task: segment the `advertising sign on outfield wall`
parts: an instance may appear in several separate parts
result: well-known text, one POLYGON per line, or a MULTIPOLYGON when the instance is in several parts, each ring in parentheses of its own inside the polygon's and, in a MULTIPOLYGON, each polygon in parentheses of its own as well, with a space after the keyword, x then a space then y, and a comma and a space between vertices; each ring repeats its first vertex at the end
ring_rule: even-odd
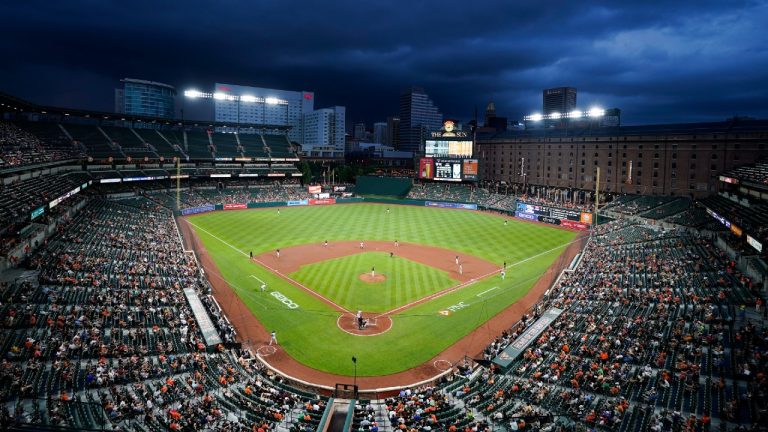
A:
POLYGON ((189 215, 208 212, 216 210, 214 205, 203 205, 205 206, 194 207, 183 209, 180 211, 181 215, 189 215))
POLYGON ((287 201, 286 204, 288 206, 304 206, 309 205, 309 204, 308 200, 294 200, 290 201, 287 201))
POLYGON ((319 185, 310 185, 312 186, 308 186, 308 193, 311 194, 316 194, 321 193, 321 186, 319 185))
POLYGON ((335 204, 336 201, 335 198, 329 198, 327 199, 308 199, 309 205, 326 205, 335 204))
POLYGON ((424 206, 430 207, 449 208, 460 209, 477 210, 477 204, 462 203, 442 202, 426 201, 424 206))
POLYGON ((243 203, 234 203, 232 204, 224 204, 223 207, 224 210, 245 209, 247 208, 247 204, 243 203))

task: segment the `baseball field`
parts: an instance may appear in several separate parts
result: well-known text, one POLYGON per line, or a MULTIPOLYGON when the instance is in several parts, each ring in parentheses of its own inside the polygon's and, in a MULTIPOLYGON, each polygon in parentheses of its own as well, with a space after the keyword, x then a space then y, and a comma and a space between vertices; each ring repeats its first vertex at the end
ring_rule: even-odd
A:
MULTIPOLYGON (((297 361, 313 369, 337 375, 380 376, 404 371, 425 363, 523 297, 577 235, 572 232, 474 211, 377 204, 338 205, 213 212, 186 218, 217 268, 208 270, 208 279, 226 282, 247 307, 238 313, 254 315, 267 332, 275 331, 279 348, 268 347, 269 339, 245 341, 267 356, 278 348, 297 361), (357 312, 361 311, 367 326, 358 328, 357 312)), ((239 320, 229 312, 232 321, 239 320)), ((452 363, 459 359, 444 359, 452 363)))

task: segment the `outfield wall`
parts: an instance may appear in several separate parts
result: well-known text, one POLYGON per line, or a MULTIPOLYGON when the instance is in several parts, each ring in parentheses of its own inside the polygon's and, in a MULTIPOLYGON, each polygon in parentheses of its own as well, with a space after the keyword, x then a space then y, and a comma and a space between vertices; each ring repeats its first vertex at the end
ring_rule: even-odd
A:
POLYGON ((404 196, 408 194, 413 184, 413 179, 409 178, 396 177, 358 176, 355 187, 355 193, 359 194, 368 195, 397 196, 404 196))

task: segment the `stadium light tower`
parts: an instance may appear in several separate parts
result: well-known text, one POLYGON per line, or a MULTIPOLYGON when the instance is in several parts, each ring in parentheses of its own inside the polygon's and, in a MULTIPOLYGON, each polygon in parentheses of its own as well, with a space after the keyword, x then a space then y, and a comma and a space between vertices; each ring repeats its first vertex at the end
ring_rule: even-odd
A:
POLYGON ((240 115, 241 103, 261 103, 263 106, 262 123, 266 123, 266 105, 284 105, 288 106, 288 101, 283 100, 275 97, 268 97, 264 98, 248 94, 241 95, 237 95, 221 92, 213 92, 215 93, 204 92, 194 89, 189 89, 184 91, 184 96, 191 99, 211 99, 219 101, 231 101, 236 102, 237 112, 237 131, 239 134, 239 127, 241 122, 240 115))

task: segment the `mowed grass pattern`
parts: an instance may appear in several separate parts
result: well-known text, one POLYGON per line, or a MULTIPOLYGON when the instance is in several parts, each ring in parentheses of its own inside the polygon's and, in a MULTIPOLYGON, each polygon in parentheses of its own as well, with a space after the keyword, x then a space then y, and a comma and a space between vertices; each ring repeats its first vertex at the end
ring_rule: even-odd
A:
POLYGON ((289 276, 350 311, 362 310, 368 312, 385 312, 450 287, 459 283, 444 271, 396 256, 392 257, 387 253, 377 252, 368 252, 306 265, 289 276), (370 273, 373 266, 377 275, 385 275, 386 280, 379 283, 368 283, 360 280, 358 275, 370 273))
POLYGON ((209 279, 225 279, 265 327, 278 332, 281 348, 298 361, 322 371, 352 376, 353 370, 349 357, 358 357, 357 370, 358 376, 379 376, 407 370, 430 359, 522 297, 575 237, 575 233, 536 224, 509 219, 508 225, 498 216, 479 212, 407 206, 388 206, 373 204, 353 204, 319 207, 290 207, 253 210, 213 212, 188 218, 221 273, 207 272, 209 279), (320 243, 330 240, 388 240, 437 246, 480 257, 500 265, 506 261, 509 269, 505 282, 493 276, 394 315, 392 330, 376 337, 358 337, 344 332, 336 326, 338 314, 332 307, 248 259, 248 252, 260 253, 299 244, 320 243), (288 309, 274 297, 260 292, 258 283, 253 276, 267 282, 269 291, 278 291, 299 305, 299 309, 288 309), (440 315, 438 311, 462 302, 463 307, 447 317, 440 315))

